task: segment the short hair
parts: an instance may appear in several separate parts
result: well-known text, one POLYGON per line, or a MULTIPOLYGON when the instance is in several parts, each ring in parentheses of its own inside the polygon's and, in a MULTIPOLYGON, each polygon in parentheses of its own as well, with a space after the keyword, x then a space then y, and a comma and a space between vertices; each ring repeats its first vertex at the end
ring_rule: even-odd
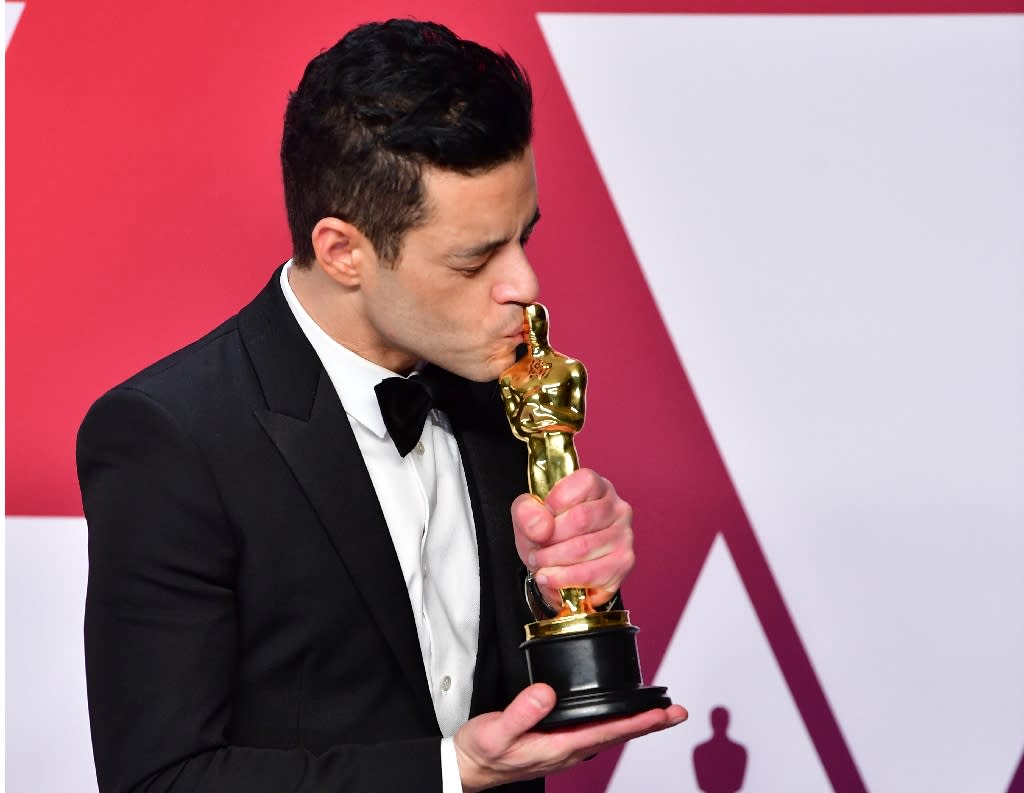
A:
POLYGON ((359 228, 385 262, 397 261, 404 232, 426 219, 421 169, 431 166, 468 175, 484 172, 522 155, 532 138, 532 90, 524 70, 505 52, 498 53, 476 43, 462 39, 441 24, 403 19, 358 26, 308 64, 297 90, 290 95, 285 116, 281 153, 286 208, 296 266, 309 266, 315 258, 311 238, 316 222, 325 217, 337 217, 359 228))

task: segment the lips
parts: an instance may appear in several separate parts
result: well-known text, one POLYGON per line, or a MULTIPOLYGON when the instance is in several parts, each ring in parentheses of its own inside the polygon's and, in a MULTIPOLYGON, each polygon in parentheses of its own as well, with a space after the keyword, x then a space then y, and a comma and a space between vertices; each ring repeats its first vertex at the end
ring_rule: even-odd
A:
POLYGON ((503 336, 503 338, 520 342, 524 340, 524 329, 522 325, 518 325, 503 336))

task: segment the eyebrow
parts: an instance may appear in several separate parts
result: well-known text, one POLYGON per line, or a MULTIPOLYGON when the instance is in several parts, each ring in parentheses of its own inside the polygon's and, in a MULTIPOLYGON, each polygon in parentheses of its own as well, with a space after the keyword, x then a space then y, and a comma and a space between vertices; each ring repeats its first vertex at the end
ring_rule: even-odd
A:
MULTIPOLYGON (((469 249, 453 253, 452 256, 456 258, 474 258, 488 254, 508 243, 511 239, 507 237, 502 239, 492 240, 475 246, 469 249)), ((523 232, 522 236, 527 237, 531 234, 534 228, 541 218, 541 214, 538 206, 523 232)))

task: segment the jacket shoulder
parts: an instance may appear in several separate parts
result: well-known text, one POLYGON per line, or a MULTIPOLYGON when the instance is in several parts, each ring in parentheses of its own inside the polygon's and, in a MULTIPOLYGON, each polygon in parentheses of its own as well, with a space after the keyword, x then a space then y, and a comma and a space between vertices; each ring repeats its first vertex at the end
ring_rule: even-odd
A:
POLYGON ((112 391, 123 389, 137 390, 149 393, 162 391, 170 384, 194 381, 199 374, 210 366, 210 362, 223 356, 226 351, 239 346, 237 338, 238 330, 238 316, 234 315, 197 340, 161 358, 114 387, 112 391))

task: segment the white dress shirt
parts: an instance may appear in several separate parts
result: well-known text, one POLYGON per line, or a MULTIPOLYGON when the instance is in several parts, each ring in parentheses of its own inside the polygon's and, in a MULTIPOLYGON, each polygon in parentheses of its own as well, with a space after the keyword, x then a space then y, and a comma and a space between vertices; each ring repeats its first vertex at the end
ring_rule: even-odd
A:
POLYGON ((480 595, 478 551, 468 487, 458 447, 447 417, 437 409, 431 410, 418 445, 403 459, 387 433, 374 389, 377 382, 397 374, 363 358, 332 339, 308 314, 290 287, 288 276, 293 265, 290 260, 282 270, 281 285, 286 301, 329 376, 345 410, 381 506, 406 583, 434 709, 442 733, 441 756, 443 793, 460 793, 462 788, 452 736, 468 718, 478 644, 480 595))

